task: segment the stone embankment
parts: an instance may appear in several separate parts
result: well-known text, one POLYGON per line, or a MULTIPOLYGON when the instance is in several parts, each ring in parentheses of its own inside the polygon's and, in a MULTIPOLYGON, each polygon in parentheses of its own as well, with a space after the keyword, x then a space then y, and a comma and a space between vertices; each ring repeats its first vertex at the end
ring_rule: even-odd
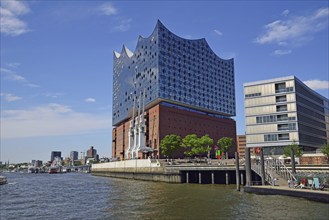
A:
POLYGON ((165 171, 165 167, 157 160, 145 159, 146 160, 139 159, 141 160, 128 160, 112 162, 107 163, 95 164, 92 165, 92 173, 93 175, 110 177, 131 179, 140 180, 154 181, 158 182, 177 183, 181 183, 181 177, 179 173, 175 172, 171 172, 169 173, 165 171))

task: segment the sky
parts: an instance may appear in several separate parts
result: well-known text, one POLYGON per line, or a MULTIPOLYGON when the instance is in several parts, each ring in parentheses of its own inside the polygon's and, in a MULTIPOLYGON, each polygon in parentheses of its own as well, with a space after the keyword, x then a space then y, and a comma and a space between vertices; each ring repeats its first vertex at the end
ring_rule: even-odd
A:
POLYGON ((212 49, 217 55, 225 59, 234 58, 237 115, 235 119, 237 124, 237 134, 245 134, 243 83, 293 75, 297 77, 323 96, 329 98, 328 49, 328 1, 90 1, 27 1, 1 0, 1 134, 0 161, 25 162, 35 159, 49 161, 51 151, 61 151, 63 157, 67 157, 71 151, 86 152, 90 146, 94 146, 100 157, 111 157, 113 51, 121 51, 124 44, 133 52, 137 43, 138 35, 148 37, 154 29, 158 18, 171 31, 181 37, 189 39, 205 38, 212 49))

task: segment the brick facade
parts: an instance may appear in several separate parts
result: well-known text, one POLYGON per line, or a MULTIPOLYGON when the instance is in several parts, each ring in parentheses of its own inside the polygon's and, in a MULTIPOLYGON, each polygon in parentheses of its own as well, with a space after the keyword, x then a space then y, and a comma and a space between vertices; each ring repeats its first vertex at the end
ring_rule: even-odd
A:
MULTIPOLYGON (((161 151, 159 150, 160 140, 169 134, 174 134, 179 135, 183 138, 189 134, 195 134, 199 137, 207 134, 214 140, 214 144, 222 137, 231 137, 236 141, 236 123, 233 119, 215 117, 210 115, 192 110, 182 109, 178 107, 167 106, 160 103, 146 110, 145 115, 145 127, 146 125, 145 133, 146 139, 145 141, 146 145, 156 150, 151 156, 156 156, 162 158, 161 151)), ((113 129, 112 136, 113 141, 112 144, 112 157, 114 158, 118 157, 123 160, 124 154, 124 149, 126 149, 128 145, 128 135, 129 121, 126 121, 113 129)), ((233 157, 236 150, 236 143, 233 144, 228 156, 233 157)), ((180 158, 184 157, 183 151, 174 156, 176 158, 180 157, 180 158)), ((139 152, 139 157, 142 158, 146 156, 139 152)), ((214 156, 214 152, 212 152, 212 156, 214 156)))

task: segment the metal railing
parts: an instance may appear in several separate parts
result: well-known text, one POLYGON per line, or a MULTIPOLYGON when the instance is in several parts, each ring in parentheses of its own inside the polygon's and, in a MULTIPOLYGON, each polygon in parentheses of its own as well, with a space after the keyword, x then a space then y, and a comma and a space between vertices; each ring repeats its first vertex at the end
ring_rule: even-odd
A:
POLYGON ((296 181, 297 180, 296 178, 290 170, 285 166, 283 162, 278 159, 272 158, 270 159, 268 159, 265 161, 266 165, 265 165, 269 171, 269 172, 278 174, 278 175, 286 180, 296 181))
MULTIPOLYGON (((269 171, 268 173, 269 168, 268 170, 266 163, 264 163, 265 169, 265 182, 268 184, 273 185, 275 183, 275 179, 269 171)), ((251 169, 260 176, 262 176, 261 173, 261 164, 259 163, 252 163, 251 165, 251 169)))
MULTIPOLYGON (((296 177, 293 174, 279 159, 271 158, 269 158, 264 160, 264 164, 265 178, 266 183, 271 185, 275 185, 275 181, 277 180, 276 176, 278 176, 286 180, 295 181, 297 181, 296 177)), ((251 169, 260 176, 261 176, 261 165, 256 159, 256 162, 251 163, 251 169)))

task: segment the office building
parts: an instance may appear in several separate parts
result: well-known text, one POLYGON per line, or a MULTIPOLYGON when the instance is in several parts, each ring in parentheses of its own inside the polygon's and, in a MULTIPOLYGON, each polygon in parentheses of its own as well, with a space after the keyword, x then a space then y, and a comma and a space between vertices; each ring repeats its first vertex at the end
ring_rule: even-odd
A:
POLYGON ((59 151, 52 151, 51 154, 51 160, 50 160, 52 163, 57 156, 60 160, 62 160, 61 156, 61 152, 59 151))
POLYGON ((89 150, 87 150, 87 154, 86 158, 92 158, 96 161, 100 160, 99 159, 99 155, 97 154, 97 150, 93 148, 95 147, 91 146, 89 150))
POLYGON ((78 160, 78 152, 76 151, 71 151, 70 153, 70 157, 72 161, 78 160))
POLYGON ((315 92, 294 76, 287 77, 248 83, 244 84, 245 105, 246 127, 246 143, 247 147, 265 147, 271 154, 282 154, 282 148, 288 145, 295 143, 303 148, 303 152, 318 152, 321 147, 329 141, 329 103, 328 99, 315 92))
MULTIPOLYGON (((216 141, 224 135, 236 139, 235 122, 231 117, 235 115, 234 59, 224 60, 217 56, 209 46, 205 39, 190 40, 179 37, 168 30, 159 20, 152 34, 148 38, 139 37, 137 45, 134 52, 123 46, 121 53, 114 52, 113 87, 113 124, 114 128, 112 134, 112 157, 128 158, 127 151, 136 157, 144 157, 143 152, 151 156, 162 157, 159 147, 161 139, 167 134, 176 134, 183 137, 188 134, 194 133, 200 136, 208 134, 216 141)), ((233 146, 232 152, 237 148, 233 146)))

